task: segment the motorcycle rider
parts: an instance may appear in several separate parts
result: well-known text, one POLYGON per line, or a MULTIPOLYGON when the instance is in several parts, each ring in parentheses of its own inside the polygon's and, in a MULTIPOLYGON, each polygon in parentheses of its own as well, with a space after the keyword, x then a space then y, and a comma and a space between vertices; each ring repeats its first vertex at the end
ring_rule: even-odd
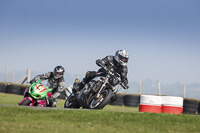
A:
POLYGON ((65 83, 64 78, 63 76, 65 71, 63 67, 61 66, 57 66, 55 67, 53 72, 48 72, 41 75, 38 75, 31 80, 30 83, 36 82, 41 79, 42 80, 47 80, 48 82, 48 86, 49 88, 53 88, 52 95, 50 98, 48 96, 47 99, 49 101, 49 105, 48 106, 52 107, 56 107, 58 97, 62 94, 61 93, 64 89, 64 87, 65 83))
MULTIPOLYGON (((106 56, 105 58, 96 60, 96 64, 101 67, 103 66, 104 67, 107 69, 117 73, 120 74, 121 80, 124 85, 127 89, 129 88, 128 84, 127 73, 128 73, 128 69, 127 65, 129 57, 128 52, 124 50, 118 50, 117 52, 116 50, 115 56, 106 56)), ((97 73, 96 71, 88 71, 82 81, 72 89, 73 92, 80 91, 84 86, 86 84, 93 78, 97 75, 98 72, 105 72, 106 72, 105 69, 101 68, 100 68, 97 73)), ((116 99, 115 95, 113 99, 112 101, 115 101, 116 99)), ((114 78, 113 80, 111 79, 112 81, 110 82, 114 82, 114 78)))

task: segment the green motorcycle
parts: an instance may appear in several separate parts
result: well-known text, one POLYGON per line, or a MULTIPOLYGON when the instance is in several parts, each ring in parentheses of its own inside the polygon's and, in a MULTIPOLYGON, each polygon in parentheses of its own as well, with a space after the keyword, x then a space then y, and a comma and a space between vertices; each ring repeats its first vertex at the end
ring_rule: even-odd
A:
POLYGON ((26 106, 32 106, 47 107, 49 104, 49 102, 47 98, 48 97, 50 98, 52 95, 52 90, 54 89, 51 89, 45 86, 41 83, 41 80, 36 81, 38 82, 33 82, 25 91, 24 95, 24 99, 19 103, 19 105, 26 106))

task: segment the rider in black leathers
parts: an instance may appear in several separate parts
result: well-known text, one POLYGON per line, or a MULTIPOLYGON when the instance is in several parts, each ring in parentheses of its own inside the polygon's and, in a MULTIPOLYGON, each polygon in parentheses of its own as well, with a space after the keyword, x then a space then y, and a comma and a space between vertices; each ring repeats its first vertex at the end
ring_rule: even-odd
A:
MULTIPOLYGON (((108 69, 119 74, 120 74, 121 80, 124 85, 127 89, 129 88, 128 83, 127 75, 128 71, 127 65, 129 57, 128 53, 124 50, 118 50, 115 55, 116 56, 106 56, 105 58, 96 60, 96 64, 101 67, 102 66, 103 66, 108 69)), ((95 71, 88 71, 83 79, 79 84, 79 85, 72 89, 72 91, 77 92, 75 91, 80 91, 84 86, 86 84, 93 78, 96 76, 97 72, 95 71)), ((100 72, 106 72, 105 69, 101 68, 97 71, 100 72)))
POLYGON ((48 106, 52 107, 56 107, 58 97, 62 94, 61 93, 64 89, 65 81, 63 76, 65 71, 63 67, 61 66, 57 66, 54 68, 54 72, 48 72, 44 74, 40 75, 38 75, 31 80, 30 83, 36 82, 41 79, 42 80, 48 80, 48 86, 49 88, 53 88, 52 95, 50 98, 47 97, 48 102, 49 100, 49 104, 48 106))

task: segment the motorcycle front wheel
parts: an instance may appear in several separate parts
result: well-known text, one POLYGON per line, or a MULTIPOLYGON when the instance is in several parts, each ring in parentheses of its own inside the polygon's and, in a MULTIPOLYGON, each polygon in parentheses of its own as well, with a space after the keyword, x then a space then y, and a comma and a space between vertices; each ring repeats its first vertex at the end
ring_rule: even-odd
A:
POLYGON ((30 98, 26 97, 19 103, 19 105, 24 106, 29 106, 31 102, 32 101, 28 99, 30 98))
POLYGON ((100 94, 99 98, 95 97, 95 98, 91 100, 90 107, 90 109, 103 109, 109 102, 113 95, 113 93, 111 89, 107 89, 109 90, 105 90, 101 93, 100 94))
POLYGON ((64 108, 80 108, 80 105, 79 105, 77 100, 73 93, 66 99, 66 100, 64 104, 64 108))

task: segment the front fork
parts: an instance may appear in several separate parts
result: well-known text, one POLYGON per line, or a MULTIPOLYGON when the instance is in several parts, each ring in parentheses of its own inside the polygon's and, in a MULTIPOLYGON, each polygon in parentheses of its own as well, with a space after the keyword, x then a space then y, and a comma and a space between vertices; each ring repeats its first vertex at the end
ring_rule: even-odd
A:
POLYGON ((106 77, 106 80, 105 80, 97 94, 97 98, 101 97, 100 96, 100 94, 102 90, 108 81, 109 77, 106 77))
MULTIPOLYGON (((98 99, 102 90, 106 84, 107 82, 109 84, 108 80, 109 78, 108 76, 102 85, 99 91, 98 92, 97 97, 98 99)), ((113 93, 116 94, 117 93, 119 89, 119 85, 116 85, 113 89, 113 93)))

